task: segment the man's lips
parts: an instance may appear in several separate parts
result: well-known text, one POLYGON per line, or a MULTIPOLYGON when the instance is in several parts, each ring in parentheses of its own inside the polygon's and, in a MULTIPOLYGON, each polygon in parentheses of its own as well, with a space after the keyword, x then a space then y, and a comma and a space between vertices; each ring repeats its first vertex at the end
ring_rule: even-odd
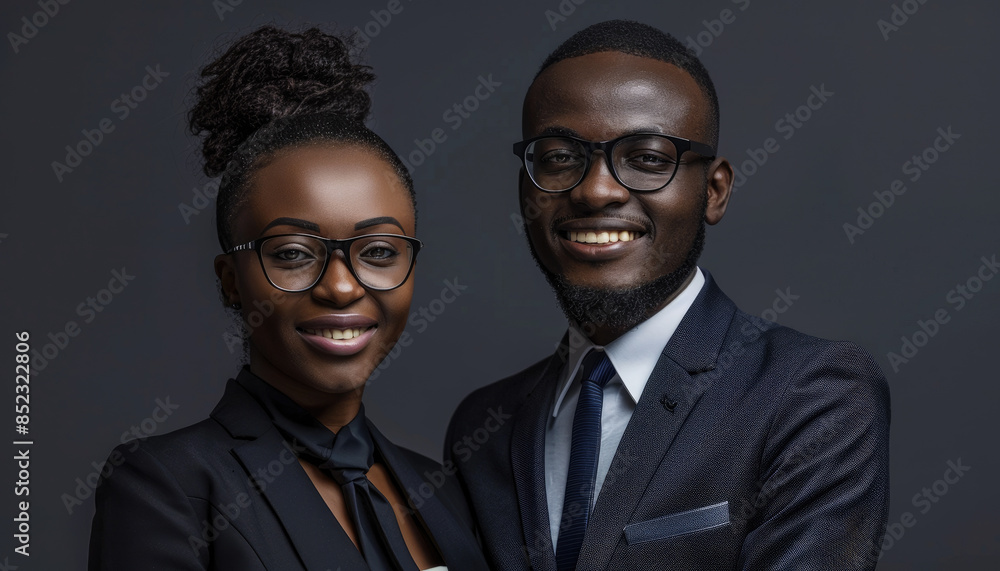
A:
POLYGON ((560 236, 573 242, 587 244, 604 244, 620 242, 627 242, 639 238, 643 234, 624 230, 619 231, 613 230, 609 231, 605 230, 595 230, 570 231, 567 233, 561 233, 560 236))
POLYGON ((303 339, 315 348, 323 352, 340 356, 352 355, 359 352, 366 347, 377 329, 377 321, 366 316, 354 314, 331 314, 302 322, 297 325, 296 330, 303 339))
POLYGON ((599 245, 605 247, 624 242, 629 242, 642 237, 648 233, 643 225, 633 221, 617 218, 599 217, 601 218, 578 218, 558 224, 555 228, 557 235, 565 241, 577 244, 599 245))

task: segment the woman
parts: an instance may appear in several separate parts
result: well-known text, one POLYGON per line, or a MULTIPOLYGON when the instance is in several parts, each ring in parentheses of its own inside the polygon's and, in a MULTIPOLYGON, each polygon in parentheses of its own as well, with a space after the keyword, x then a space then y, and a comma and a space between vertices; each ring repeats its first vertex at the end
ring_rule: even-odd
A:
POLYGON ((248 365, 231 381, 209 419, 179 431, 118 447, 110 457, 114 470, 98 489, 91 541, 90 569, 354 570, 486 569, 460 489, 454 481, 438 482, 432 497, 408 501, 408 492, 427 485, 419 475, 442 470, 434 461, 389 443, 365 417, 361 399, 365 381, 403 331, 413 293, 412 269, 418 249, 412 181, 403 165, 386 143, 362 124, 371 106, 365 88, 374 78, 367 66, 353 64, 345 41, 312 28, 298 35, 267 26, 242 38, 205 69, 189 119, 192 132, 203 137, 204 171, 210 176, 223 175, 217 200, 217 227, 223 253, 214 260, 224 300, 248 326, 248 365))

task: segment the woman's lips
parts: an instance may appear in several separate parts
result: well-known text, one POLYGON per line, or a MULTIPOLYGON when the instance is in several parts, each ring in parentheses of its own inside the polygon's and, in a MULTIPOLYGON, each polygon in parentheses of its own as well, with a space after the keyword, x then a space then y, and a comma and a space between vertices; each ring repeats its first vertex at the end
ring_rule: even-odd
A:
POLYGON ((363 350, 369 343, 377 329, 376 324, 365 328, 334 328, 316 329, 298 328, 297 332, 308 343, 315 348, 326 353, 339 356, 347 356, 355 354, 363 350))
POLYGON ((357 314, 329 314, 299 323, 296 328, 297 333, 309 344, 320 351, 333 355, 344 356, 352 355, 361 351, 367 346, 377 329, 377 321, 369 317, 357 314))

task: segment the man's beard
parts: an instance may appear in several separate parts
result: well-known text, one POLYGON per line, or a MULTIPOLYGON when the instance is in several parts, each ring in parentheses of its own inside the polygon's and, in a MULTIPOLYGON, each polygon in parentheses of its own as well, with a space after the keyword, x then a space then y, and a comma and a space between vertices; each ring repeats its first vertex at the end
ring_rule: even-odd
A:
MULTIPOLYGON (((583 327, 588 336, 592 335, 591 327, 599 327, 606 330, 624 333, 644 321, 673 296, 694 270, 704 247, 706 228, 703 214, 697 234, 680 267, 669 273, 637 286, 626 288, 597 288, 572 284, 562 275, 551 272, 540 261, 529 237, 529 248, 536 263, 551 286, 564 313, 569 320, 583 327)), ((707 196, 704 204, 707 208, 707 196)))

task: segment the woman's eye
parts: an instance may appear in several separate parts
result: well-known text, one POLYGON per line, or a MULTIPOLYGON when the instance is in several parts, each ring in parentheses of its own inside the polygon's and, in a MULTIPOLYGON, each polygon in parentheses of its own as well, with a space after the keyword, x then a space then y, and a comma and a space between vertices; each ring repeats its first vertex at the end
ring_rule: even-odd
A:
POLYGON ((364 256, 371 259, 384 260, 391 258, 398 254, 392 249, 385 247, 376 246, 369 249, 364 252, 364 256))
POLYGON ((313 257, 307 252, 296 249, 286 249, 284 250, 280 250, 274 253, 273 256, 280 261, 289 262, 298 262, 305 261, 313 257))

